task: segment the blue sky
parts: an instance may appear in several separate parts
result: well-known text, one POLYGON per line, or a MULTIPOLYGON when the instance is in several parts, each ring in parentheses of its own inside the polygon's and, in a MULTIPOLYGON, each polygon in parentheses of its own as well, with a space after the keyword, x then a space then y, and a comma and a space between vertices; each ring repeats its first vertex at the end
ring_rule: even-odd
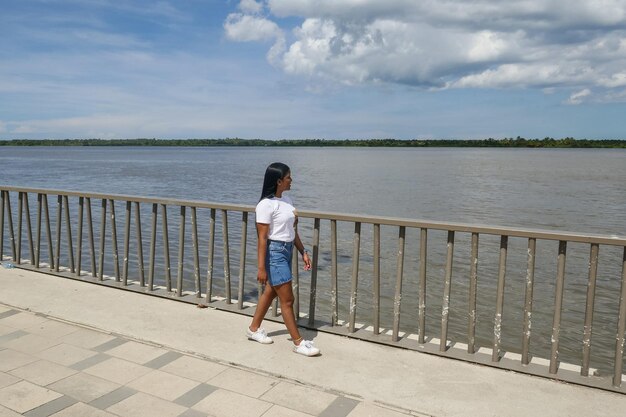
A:
POLYGON ((626 138, 626 0, 527 0, 512 2, 497 0, 385 0, 232 0, 126 1, 116 0, 0 0, 0 139, 33 138, 214 138, 235 137, 273 139, 292 138, 498 138, 516 136, 529 137, 626 138))

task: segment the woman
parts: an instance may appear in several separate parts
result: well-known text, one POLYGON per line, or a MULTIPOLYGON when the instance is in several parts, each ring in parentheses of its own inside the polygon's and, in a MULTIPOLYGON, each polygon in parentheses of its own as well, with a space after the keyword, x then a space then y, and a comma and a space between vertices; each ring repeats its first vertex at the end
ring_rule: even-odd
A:
POLYGON ((317 356, 321 351, 314 346, 312 341, 303 340, 298 329, 293 309, 294 297, 291 282, 292 278, 291 269, 292 250, 294 245, 302 256, 305 270, 310 270, 311 266, 310 258, 301 241, 297 232, 297 215, 291 199, 282 193, 291 189, 292 180, 289 167, 282 163, 273 163, 266 169, 261 198, 256 207, 256 219, 258 239, 258 272, 257 279, 265 288, 261 296, 251 324, 247 330, 246 334, 248 338, 263 344, 268 344, 273 342, 264 329, 260 327, 263 319, 275 297, 279 298, 282 316, 294 344, 293 351, 306 356, 317 356))

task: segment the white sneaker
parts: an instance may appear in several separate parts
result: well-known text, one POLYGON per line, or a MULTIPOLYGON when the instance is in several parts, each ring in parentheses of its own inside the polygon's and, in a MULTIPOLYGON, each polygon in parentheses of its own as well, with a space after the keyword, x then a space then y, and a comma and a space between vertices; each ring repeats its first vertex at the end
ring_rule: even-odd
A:
POLYGON ((320 349, 317 348, 313 346, 313 341, 303 340, 302 340, 299 345, 293 347, 293 351, 296 353, 301 354, 305 356, 315 356, 320 354, 320 349))
POLYGON ((273 340, 267 334, 266 330, 262 328, 258 328, 257 331, 253 332, 248 328, 246 332, 246 337, 247 335, 248 339, 256 341, 262 344, 269 344, 273 343, 273 340))

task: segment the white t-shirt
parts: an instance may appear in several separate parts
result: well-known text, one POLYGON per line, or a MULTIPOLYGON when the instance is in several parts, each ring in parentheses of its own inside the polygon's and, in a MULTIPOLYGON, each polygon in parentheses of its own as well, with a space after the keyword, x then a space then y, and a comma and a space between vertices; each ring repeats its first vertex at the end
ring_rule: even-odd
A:
POLYGON ((295 232, 294 225, 296 218, 295 208, 290 197, 284 195, 281 197, 265 198, 258 203, 256 207, 256 223, 269 224, 269 239, 286 242, 292 242, 295 238, 295 232))

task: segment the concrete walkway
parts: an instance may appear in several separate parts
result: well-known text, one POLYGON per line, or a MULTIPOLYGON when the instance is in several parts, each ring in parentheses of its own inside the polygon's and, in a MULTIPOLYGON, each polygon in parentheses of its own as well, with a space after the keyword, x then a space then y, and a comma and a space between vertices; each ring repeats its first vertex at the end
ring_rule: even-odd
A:
POLYGON ((247 341, 243 334, 250 320, 246 316, 209 309, 199 309, 191 305, 24 270, 0 268, 0 416, 26 415, 31 416, 284 416, 490 416, 623 416, 626 409, 626 396, 466 363, 328 334, 304 331, 322 350, 322 357, 307 358, 292 353, 288 335, 281 324, 266 322, 265 326, 276 342, 268 346, 247 341))

